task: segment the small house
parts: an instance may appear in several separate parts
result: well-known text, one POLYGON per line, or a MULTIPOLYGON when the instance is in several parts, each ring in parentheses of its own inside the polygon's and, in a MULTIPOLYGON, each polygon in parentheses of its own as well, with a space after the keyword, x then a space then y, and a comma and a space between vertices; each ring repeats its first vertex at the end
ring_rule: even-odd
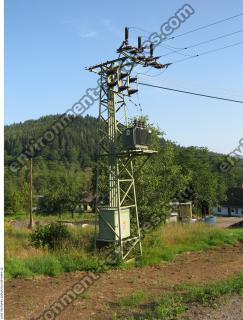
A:
POLYGON ((227 200, 226 200, 221 203, 219 207, 213 209, 215 215, 227 216, 242 217, 243 217, 243 184, 242 187, 236 187, 228 189, 227 194, 227 200))

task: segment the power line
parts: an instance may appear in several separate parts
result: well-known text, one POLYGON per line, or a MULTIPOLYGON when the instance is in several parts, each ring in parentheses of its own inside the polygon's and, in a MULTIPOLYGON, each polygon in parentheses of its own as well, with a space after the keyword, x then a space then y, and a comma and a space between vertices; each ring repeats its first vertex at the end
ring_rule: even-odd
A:
MULTIPOLYGON (((180 34, 176 36, 174 36, 164 40, 163 42, 168 41, 187 34, 195 32, 202 29, 207 28, 211 26, 215 25, 231 20, 243 15, 243 13, 241 13, 224 19, 219 20, 214 22, 197 28, 180 34)), ((148 30, 138 27, 137 27, 132 26, 128 28, 131 29, 132 29, 144 32, 144 33, 151 34, 152 32, 148 30)))
MULTIPOLYGON (((169 64, 172 64, 170 65, 182 62, 205 55, 219 51, 232 47, 242 44, 243 44, 243 42, 238 42, 230 45, 214 49, 197 54, 196 55, 174 61, 173 61, 169 64)), ((155 75, 150 75, 146 73, 137 73, 137 75, 141 74, 150 77, 157 77, 164 73, 167 69, 166 67, 166 69, 159 73, 155 75)))
POLYGON ((171 37, 164 40, 163 42, 175 39, 176 38, 181 37, 188 34, 193 33, 200 30, 210 27, 214 25, 216 25, 224 22, 238 17, 241 16, 243 16, 243 13, 241 13, 236 15, 220 20, 219 20, 215 22, 211 23, 207 25, 202 26, 197 28, 180 34, 176 36, 171 37))
POLYGON ((164 54, 159 57, 162 57, 170 55, 176 53, 180 53, 181 55, 181 51, 187 50, 195 47, 209 43, 220 39, 228 37, 235 34, 243 32, 243 29, 240 29, 240 30, 230 33, 219 36, 218 37, 207 40, 197 43, 193 45, 182 48, 178 48, 178 50, 173 50, 175 51, 165 54, 164 54))
POLYGON ((238 103, 243 103, 243 101, 239 100, 230 99, 221 97, 214 96, 202 94, 201 93, 197 93, 188 91, 182 90, 171 88, 160 86, 150 84, 139 82, 137 82, 141 85, 157 88, 171 91, 183 93, 193 95, 204 97, 215 99, 226 101, 238 103))
POLYGON ((151 74, 153 75, 148 74, 148 72, 143 73, 139 72, 141 73, 135 73, 138 75, 142 75, 153 78, 153 77, 157 77, 161 75, 168 70, 167 69, 166 67, 165 69, 161 71, 156 74, 151 74))
POLYGON ((187 49, 183 48, 178 48, 166 45, 162 45, 162 44, 160 45, 167 49, 171 51, 172 52, 170 52, 166 54, 161 55, 160 57, 162 57, 176 53, 177 53, 184 56, 193 56, 190 54, 180 52, 187 49))
MULTIPOLYGON (((232 47, 242 44, 243 44, 243 41, 235 43, 234 43, 227 46, 222 47, 214 49, 197 54, 196 55, 174 61, 171 62, 170 65, 182 62, 205 55, 219 51, 232 47)), ((164 72, 162 72, 156 75, 148 75, 144 73, 137 73, 137 75, 140 74, 142 74, 146 76, 152 77, 156 77, 162 74, 164 72)))
POLYGON ((187 60, 199 57, 205 55, 215 52, 219 51, 232 47, 242 44, 243 44, 243 41, 235 43, 234 43, 226 46, 214 49, 200 53, 193 56, 171 62, 171 64, 179 63, 187 60))
MULTIPOLYGON (((197 31, 205 29, 218 24, 223 23, 230 20, 234 19, 238 17, 243 16, 243 13, 241 13, 224 19, 219 20, 209 24, 202 26, 196 28, 186 32, 180 34, 163 40, 162 43, 167 42, 165 41, 173 40, 179 37, 181 37, 188 34, 193 33, 197 31)), ((130 29, 138 30, 144 32, 148 34, 151 34, 151 31, 146 30, 138 27, 130 27, 130 29)), ((165 45, 162 46, 166 47, 165 45)), ((168 49, 170 49, 169 46, 168 49)), ((171 48, 173 48, 172 46, 171 48)))

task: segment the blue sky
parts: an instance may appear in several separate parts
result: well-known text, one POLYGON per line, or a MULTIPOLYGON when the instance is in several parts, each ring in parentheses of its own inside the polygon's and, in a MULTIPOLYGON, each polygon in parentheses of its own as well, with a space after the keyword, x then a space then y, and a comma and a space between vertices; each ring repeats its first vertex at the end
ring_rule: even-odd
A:
MULTIPOLYGON (((186 3, 178 0, 168 1, 155 0, 151 1, 106 1, 8 0, 5 3, 5 124, 37 118, 47 114, 63 113, 84 94, 87 87, 95 87, 97 76, 86 71, 85 67, 116 57, 115 51, 123 39, 124 26, 142 28, 151 32, 158 31, 161 25, 186 3)), ((192 145, 205 146, 214 151, 228 153, 238 146, 238 142, 243 136, 242 124, 243 114, 242 105, 164 91, 140 86, 139 95, 144 114, 149 115, 151 122, 159 126, 166 134, 167 138, 186 146, 192 145)), ((173 65, 160 75, 158 71, 149 72, 150 77, 141 75, 141 80, 159 85, 188 90, 239 100, 243 100, 242 84, 243 83, 242 45, 231 48, 173 65)), ((196 12, 173 35, 179 34, 193 29, 243 12, 243 0, 230 1, 226 0, 194 0, 189 2, 196 12)), ((243 16, 227 22, 166 42, 167 46, 184 47, 228 33, 243 29, 243 16)), ((194 54, 225 46, 243 40, 243 32, 199 47, 185 53, 194 54)), ((173 54, 160 59, 164 63, 178 60, 184 57, 178 54, 173 54)), ((156 55, 166 54, 168 50, 161 46, 156 49, 156 55)), ((91 115, 97 115, 99 105, 94 105, 90 111, 91 115)), ((129 115, 136 115, 137 111, 133 105, 129 105, 129 115)), ((130 34, 133 40, 140 32, 131 28, 130 34)), ((146 33, 141 32, 142 36, 146 36, 146 33)))

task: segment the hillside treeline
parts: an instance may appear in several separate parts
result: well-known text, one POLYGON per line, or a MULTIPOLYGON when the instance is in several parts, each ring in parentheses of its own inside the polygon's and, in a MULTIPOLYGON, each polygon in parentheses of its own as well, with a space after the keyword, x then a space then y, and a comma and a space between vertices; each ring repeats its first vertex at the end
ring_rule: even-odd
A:
MULTIPOLYGON (((164 217, 169 210, 169 202, 174 201, 185 201, 192 200, 194 204, 194 210, 204 212, 206 208, 218 205, 225 198, 225 194, 228 187, 241 185, 243 181, 243 169, 242 162, 234 161, 227 171, 221 171, 220 164, 227 159, 225 155, 218 154, 211 152, 206 148, 192 147, 182 147, 162 138, 163 134, 157 128, 153 128, 153 148, 157 150, 158 154, 152 157, 143 167, 137 179, 137 192, 140 212, 145 221, 148 216, 156 213, 164 217)), ((95 163, 95 155, 97 143, 97 120, 90 116, 75 118, 64 130, 60 131, 53 141, 47 143, 33 156, 33 196, 34 206, 46 214, 51 213, 74 212, 79 210, 84 194, 94 194, 94 179, 93 175, 95 163)), ((11 214, 27 211, 28 201, 28 160, 16 173, 10 170, 11 165, 28 146, 40 137, 59 119, 61 115, 49 115, 36 120, 31 120, 20 123, 5 126, 5 214, 11 214)), ((134 165, 139 165, 139 159, 134 165)))

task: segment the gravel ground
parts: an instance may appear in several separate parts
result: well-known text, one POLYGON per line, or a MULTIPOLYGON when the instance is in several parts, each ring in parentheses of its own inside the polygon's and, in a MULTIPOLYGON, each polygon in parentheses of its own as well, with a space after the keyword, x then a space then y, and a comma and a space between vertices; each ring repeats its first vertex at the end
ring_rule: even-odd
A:
POLYGON ((210 308, 206 308, 201 306, 193 306, 183 317, 184 320, 239 320, 243 320, 243 297, 228 297, 224 303, 218 307, 214 309, 210 308))

